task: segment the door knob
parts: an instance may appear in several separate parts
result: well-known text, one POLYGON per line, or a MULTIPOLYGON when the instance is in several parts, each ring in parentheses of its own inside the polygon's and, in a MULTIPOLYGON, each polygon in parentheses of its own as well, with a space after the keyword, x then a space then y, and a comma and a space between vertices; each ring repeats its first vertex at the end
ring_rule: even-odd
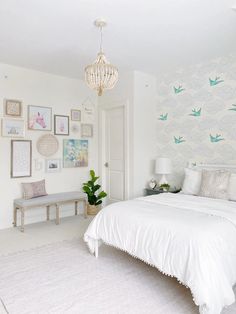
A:
POLYGON ((109 166, 108 162, 105 162, 104 166, 107 167, 109 166))

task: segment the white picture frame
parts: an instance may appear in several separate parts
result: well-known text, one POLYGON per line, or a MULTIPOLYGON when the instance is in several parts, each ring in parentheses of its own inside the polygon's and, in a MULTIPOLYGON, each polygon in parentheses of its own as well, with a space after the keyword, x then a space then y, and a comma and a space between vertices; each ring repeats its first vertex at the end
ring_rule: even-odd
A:
POLYGON ((2 120, 1 130, 1 134, 3 137, 20 138, 24 138, 25 136, 25 121, 20 119, 15 119, 5 118, 3 119, 2 120))
POLYGON ((48 173, 53 173, 60 172, 61 170, 61 159, 46 159, 45 162, 45 171, 48 173))
POLYGON ((93 137, 93 125, 91 124, 81 124, 81 137, 84 138, 89 138, 93 137))
POLYGON ((32 141, 30 140, 11 140, 11 174, 10 172, 11 178, 14 178, 31 177, 32 173, 32 141))

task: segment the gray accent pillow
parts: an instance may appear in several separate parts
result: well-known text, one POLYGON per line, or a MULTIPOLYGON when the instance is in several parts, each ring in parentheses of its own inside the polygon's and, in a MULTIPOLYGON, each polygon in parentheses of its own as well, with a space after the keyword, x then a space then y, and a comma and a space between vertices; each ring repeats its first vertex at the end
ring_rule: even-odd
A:
POLYGON ((202 170, 202 178, 201 185, 199 193, 199 196, 221 199, 229 199, 228 193, 228 189, 230 176, 230 172, 219 170, 214 171, 202 170))
POLYGON ((45 180, 42 180, 40 181, 28 183, 22 183, 23 197, 25 199, 29 199, 41 196, 49 195, 46 193, 45 184, 45 180))

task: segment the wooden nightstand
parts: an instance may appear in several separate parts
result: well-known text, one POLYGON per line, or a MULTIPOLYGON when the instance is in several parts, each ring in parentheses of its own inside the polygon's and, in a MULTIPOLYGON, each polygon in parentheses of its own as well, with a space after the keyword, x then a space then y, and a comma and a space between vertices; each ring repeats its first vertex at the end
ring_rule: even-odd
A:
MULTIPOLYGON (((146 195, 152 195, 156 194, 167 193, 167 192, 162 190, 158 189, 145 188, 146 195)), ((170 189, 168 192, 171 193, 178 193, 182 190, 180 189, 170 189)))

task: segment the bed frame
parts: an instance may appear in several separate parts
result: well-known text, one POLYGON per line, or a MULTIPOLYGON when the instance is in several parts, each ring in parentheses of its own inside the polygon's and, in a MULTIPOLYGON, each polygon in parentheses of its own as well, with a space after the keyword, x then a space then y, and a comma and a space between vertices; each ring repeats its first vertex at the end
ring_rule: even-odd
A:
POLYGON ((220 169, 224 170, 235 171, 236 173, 236 163, 235 165, 231 164, 210 164, 202 162, 195 162, 192 161, 188 162, 188 167, 191 168, 199 168, 214 169, 220 169))

